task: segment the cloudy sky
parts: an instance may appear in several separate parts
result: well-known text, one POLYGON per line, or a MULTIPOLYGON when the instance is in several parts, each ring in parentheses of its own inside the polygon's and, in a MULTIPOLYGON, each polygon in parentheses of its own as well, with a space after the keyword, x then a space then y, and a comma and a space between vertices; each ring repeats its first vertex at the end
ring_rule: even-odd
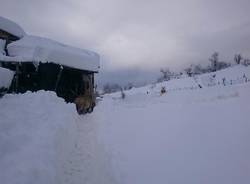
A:
POLYGON ((1 15, 14 21, 21 25, 27 33, 47 37, 71 45, 82 48, 86 48, 98 52, 101 57, 102 68, 98 80, 104 82, 109 81, 113 82, 146 81, 156 79, 159 69, 167 67, 177 70, 187 66, 191 63, 199 63, 204 64, 208 63, 208 58, 215 51, 219 51, 221 60, 232 60, 234 53, 240 53, 246 57, 250 57, 250 0, 1 0, 0 12, 1 15))

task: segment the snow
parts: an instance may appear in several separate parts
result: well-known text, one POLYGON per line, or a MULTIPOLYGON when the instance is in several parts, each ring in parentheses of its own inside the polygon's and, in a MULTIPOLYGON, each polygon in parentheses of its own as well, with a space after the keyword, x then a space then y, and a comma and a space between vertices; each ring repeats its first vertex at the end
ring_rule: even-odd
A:
POLYGON ((0 55, 5 55, 5 47, 6 41, 1 39, 0 40, 0 55))
POLYGON ((100 65, 100 59, 99 55, 94 52, 83 49, 76 48, 62 44, 60 43, 49 39, 36 36, 26 35, 21 27, 15 23, 7 19, 0 16, 0 29, 1 29, 21 39, 12 43, 7 45, 7 48, 9 56, 6 56, 3 48, 4 44, 0 39, 0 61, 13 62, 51 62, 83 70, 98 72, 100 65))
POLYGON ((203 88, 201 90, 193 78, 187 78, 174 80, 140 88, 134 88, 129 91, 125 91, 126 97, 123 101, 120 93, 106 95, 98 105, 92 115, 98 123, 98 136, 99 142, 105 145, 105 149, 112 157, 111 161, 114 175, 118 183, 126 184, 130 183, 147 184, 155 183, 200 184, 221 183, 219 184, 237 183, 246 184, 250 182, 249 167, 250 169, 250 147, 248 141, 250 138, 250 118, 249 114, 250 104, 250 85, 249 81, 250 77, 250 67, 245 67, 240 65, 214 73, 197 76, 196 81, 200 82, 202 78, 215 75, 216 85, 206 86, 202 84, 203 88), (233 83, 226 83, 226 86, 219 82, 225 77, 228 81, 233 80, 233 83), (167 90, 166 94, 160 95, 161 86, 165 86, 167 90), (248 81, 242 80, 243 75, 248 77, 248 81))
POLYGON ((0 67, 0 88, 4 87, 5 88, 9 88, 9 87, 11 84, 14 74, 15 73, 7 69, 0 67))
POLYGON ((167 94, 163 96, 148 97, 140 95, 128 95, 126 100, 110 98, 106 97, 97 108, 93 115, 99 123, 99 141, 106 145, 106 149, 112 156, 112 164, 114 169, 114 173, 119 183, 131 183, 146 184, 157 183, 200 184, 221 183, 219 184, 237 183, 246 184, 250 182, 249 167, 250 169, 250 147, 248 141, 250 137, 250 126, 249 117, 250 102, 249 98, 250 84, 244 85, 211 88, 204 90, 185 90, 167 94))
POLYGON ((0 16, 0 29, 5 31, 6 32, 7 32, 19 38, 21 38, 25 36, 26 34, 22 28, 14 22, 10 20, 0 16))
MULTIPOLYGON (((196 77, 189 77, 167 81, 143 87, 137 88, 133 88, 133 90, 130 90, 125 93, 129 95, 138 94, 145 94, 148 92, 150 95, 155 96, 155 94, 159 92, 162 87, 165 87, 168 93, 174 93, 177 91, 186 90, 190 90, 199 89, 199 84, 203 88, 207 88, 219 86, 231 86, 232 83, 232 85, 241 84, 250 81, 250 67, 248 67, 241 65, 236 65, 229 68, 215 72, 194 76, 196 77), (223 78, 225 78, 225 85, 223 83, 223 78)), ((114 97, 120 96, 120 92, 112 94, 113 98, 114 97)))
POLYGON ((64 103, 62 99, 56 97, 54 93, 41 91, 34 93, 29 92, 22 95, 7 95, 0 99, 0 179, 1 183, 11 184, 15 183, 24 184, 28 183, 79 184, 85 183, 96 184, 129 184, 133 183, 140 184, 165 183, 208 184, 215 183, 226 184, 235 183, 246 184, 250 183, 249 169, 250 165, 250 148, 249 144, 250 134, 250 84, 249 80, 250 72, 250 67, 236 66, 231 68, 214 73, 201 75, 195 78, 184 78, 138 88, 134 88, 129 91, 125 91, 126 96, 123 100, 120 93, 105 95, 103 99, 99 100, 93 113, 82 116, 76 115, 74 105, 64 103), (197 83, 201 83, 208 75, 216 79, 216 85, 208 85, 202 84, 203 88, 197 87, 197 83), (235 81, 226 84, 218 83, 224 78, 235 81), (161 86, 166 86, 167 94, 160 95, 161 86), (248 80, 240 79, 244 74, 248 80))
POLYGON ((100 66, 99 55, 94 52, 82 49, 80 49, 65 45, 55 41, 45 38, 34 36, 26 35, 21 39, 17 41, 13 42, 7 46, 8 52, 10 57, 2 57, 2 60, 8 61, 31 62, 29 61, 38 62, 52 62, 63 65, 79 69, 91 71, 98 71, 100 66))
POLYGON ((64 100, 58 97, 52 92, 40 91, 36 93, 27 92, 25 95, 5 95, 0 101, 0 148, 0 182, 7 184, 23 184, 32 183, 43 184, 45 183, 50 184, 61 183, 59 175, 62 175, 63 170, 62 169, 62 158, 66 159, 68 154, 69 155, 75 141, 76 124, 74 120, 78 117, 72 104, 65 104, 64 100))

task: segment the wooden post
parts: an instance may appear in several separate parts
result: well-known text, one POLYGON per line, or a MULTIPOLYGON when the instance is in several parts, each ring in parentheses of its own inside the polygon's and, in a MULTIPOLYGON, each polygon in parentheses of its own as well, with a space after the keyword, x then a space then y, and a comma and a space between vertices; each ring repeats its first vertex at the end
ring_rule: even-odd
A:
POLYGON ((19 69, 19 62, 16 63, 16 67, 15 80, 15 92, 17 93, 18 92, 19 82, 19 72, 20 74, 19 69))
POLYGON ((63 68, 63 66, 60 66, 60 70, 57 76, 57 78, 55 88, 55 92, 57 92, 58 85, 60 80, 63 68))

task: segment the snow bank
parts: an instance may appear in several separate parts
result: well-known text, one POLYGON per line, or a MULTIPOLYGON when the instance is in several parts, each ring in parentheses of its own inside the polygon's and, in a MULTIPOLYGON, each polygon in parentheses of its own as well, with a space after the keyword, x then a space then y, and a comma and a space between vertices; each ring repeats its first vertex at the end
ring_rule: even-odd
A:
POLYGON ((5 88, 9 88, 11 84, 14 74, 15 73, 7 69, 0 67, 0 88, 4 87, 5 88))
POLYGON ((7 49, 10 57, 5 59, 6 60, 24 62, 30 61, 39 62, 52 62, 79 69, 93 71, 98 71, 100 66, 99 59, 99 55, 91 51, 76 48, 68 46, 52 40, 40 37, 26 35, 21 39, 8 45, 7 49))
POLYGON ((250 178, 249 172, 250 164, 250 148, 249 144, 250 134, 250 117, 249 113, 250 105, 250 83, 244 83, 239 85, 219 86, 197 90, 184 90, 174 91, 161 96, 159 95, 151 96, 146 94, 132 93, 128 94, 124 100, 107 95, 98 105, 92 115, 99 124, 99 141, 104 144, 106 148, 112 157, 112 167, 118 183, 127 184, 135 183, 140 184, 165 183, 186 184, 226 184, 233 183, 250 184, 250 178))
POLYGON ((98 134, 100 143, 104 144, 107 151, 112 157, 112 167, 118 183, 128 184, 132 183, 141 184, 163 183, 188 184, 205 184, 218 183, 222 184, 237 183, 246 184, 250 183, 250 177, 249 173, 250 163, 250 148, 249 144, 250 134, 250 116, 249 112, 250 106, 250 67, 246 67, 239 65, 234 67, 219 71, 214 73, 201 75, 196 78, 184 78, 147 86, 140 88, 133 88, 129 91, 125 91, 126 96, 123 100, 120 93, 106 95, 98 104, 92 115, 99 124, 98 134), (201 90, 197 85, 205 78, 210 76, 216 79, 215 85, 204 85, 201 90), (234 81, 235 82, 224 85, 221 82, 223 78, 234 81), (161 86, 165 86, 168 92, 160 96, 161 86), (242 80, 243 74, 248 78, 247 82, 242 80))
MULTIPOLYGON (((168 93, 175 93, 176 91, 189 90, 200 89, 199 85, 203 88, 213 87, 220 86, 227 86, 246 83, 250 81, 250 67, 248 67, 241 65, 235 65, 237 66, 230 67, 219 71, 206 74, 198 75, 194 77, 187 77, 179 79, 175 79, 168 81, 163 82, 145 86, 144 87, 134 88, 131 90, 125 91, 126 95, 143 94, 149 93, 146 95, 151 96, 158 96, 162 87, 165 87, 168 93), (223 78, 224 80, 225 78, 224 83, 223 82, 223 78)), ((120 92, 109 94, 113 97, 116 98, 120 96, 120 92)))
POLYGON ((21 38, 25 36, 25 33, 23 29, 18 25, 14 22, 10 20, 0 16, 0 29, 9 33, 19 38, 21 38))
POLYGON ((247 67, 243 65, 235 65, 235 66, 224 69, 217 72, 207 73, 209 74, 204 74, 200 76, 198 76, 199 80, 199 82, 203 87, 207 87, 219 85, 223 85, 225 86, 230 85, 243 83, 248 81, 249 79, 250 81, 250 67, 247 67))
POLYGON ((0 182, 7 184, 25 184, 29 183, 44 184, 51 184, 62 183, 60 178, 63 174, 62 165, 63 164, 62 160, 65 160, 75 141, 76 126, 75 121, 77 115, 73 104, 65 104, 64 100, 57 97, 55 93, 40 91, 36 93, 28 92, 22 95, 5 95, 0 101, 0 152, 0 182))

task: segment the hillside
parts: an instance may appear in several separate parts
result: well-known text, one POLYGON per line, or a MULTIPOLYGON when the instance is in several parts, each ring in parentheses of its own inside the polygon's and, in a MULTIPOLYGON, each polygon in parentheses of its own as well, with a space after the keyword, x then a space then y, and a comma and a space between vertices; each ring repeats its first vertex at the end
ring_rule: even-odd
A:
POLYGON ((0 143, 1 147, 0 156, 0 177, 1 183, 11 184, 16 183, 22 184, 33 183, 71 183, 110 184, 114 183, 129 184, 135 183, 139 184, 166 183, 209 184, 214 183, 227 184, 232 183, 248 184, 250 180, 249 172, 250 164, 250 147, 248 141, 250 137, 250 81, 250 67, 237 66, 228 69, 191 78, 178 79, 125 91, 126 96, 123 100, 120 93, 105 95, 103 99, 99 101, 93 113, 82 116, 78 116, 72 104, 66 104, 52 92, 40 91, 36 93, 27 93, 23 95, 5 95, 0 101, 0 143), (161 95, 160 91, 164 85, 168 93, 161 95), (198 87, 199 83, 203 88, 198 87))

